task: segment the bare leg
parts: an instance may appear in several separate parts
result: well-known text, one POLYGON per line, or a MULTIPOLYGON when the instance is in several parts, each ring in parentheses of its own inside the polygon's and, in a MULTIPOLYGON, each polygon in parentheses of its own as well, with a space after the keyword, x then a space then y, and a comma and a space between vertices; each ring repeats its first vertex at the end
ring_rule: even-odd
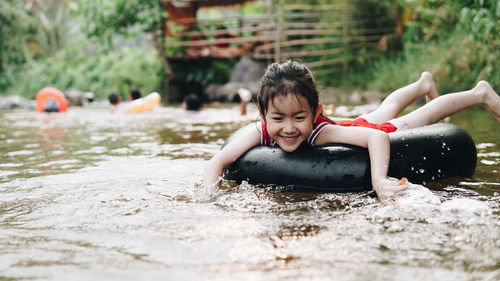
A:
POLYGON ((417 81, 395 91, 385 98, 385 99, 382 103, 376 110, 369 114, 372 122, 377 123, 382 123, 397 117, 405 108, 419 98, 425 95, 427 100, 431 100, 439 96, 434 82, 432 76, 429 72, 423 72, 417 81))
POLYGON ((408 126, 408 128, 414 128, 434 123, 444 118, 463 110, 476 105, 481 105, 494 115, 496 119, 500 122, 500 97, 486 81, 481 81, 472 89, 467 91, 449 94, 440 96, 423 106, 408 114, 398 118, 399 121, 405 122, 408 126))

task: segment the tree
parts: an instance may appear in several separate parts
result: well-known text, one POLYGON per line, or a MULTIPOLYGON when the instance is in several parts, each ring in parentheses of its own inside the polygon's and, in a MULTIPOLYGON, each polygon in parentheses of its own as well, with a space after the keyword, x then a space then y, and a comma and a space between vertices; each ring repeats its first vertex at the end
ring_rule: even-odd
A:
POLYGON ((3 71, 5 66, 11 64, 21 64, 29 59, 27 52, 27 42, 26 38, 33 26, 33 21, 29 14, 23 9, 23 4, 21 1, 9 0, 0 1, 0 73, 3 71))
POLYGON ((173 74, 165 52, 165 23, 168 19, 168 15, 165 9, 163 0, 79 0, 72 3, 72 9, 78 14, 84 17, 83 29, 89 37, 96 37, 109 47, 113 49, 113 36, 118 34, 123 35, 129 35, 133 33, 134 28, 138 28, 142 31, 151 35, 158 55, 162 63, 164 76, 165 88, 167 90, 168 81, 172 79, 173 74))

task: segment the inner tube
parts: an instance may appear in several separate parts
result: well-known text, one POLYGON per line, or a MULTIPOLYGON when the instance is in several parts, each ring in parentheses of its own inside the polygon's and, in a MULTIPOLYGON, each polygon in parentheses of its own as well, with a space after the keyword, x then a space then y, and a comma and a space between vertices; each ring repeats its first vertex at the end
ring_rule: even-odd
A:
POLYGON ((66 98, 62 92, 55 88, 51 87, 47 87, 42 89, 37 93, 36 100, 36 110, 39 112, 45 111, 48 112, 66 112, 68 107, 68 102, 66 98), (53 104, 46 107, 51 100, 53 104))
POLYGON ((137 99, 127 104, 123 111, 125 114, 129 114, 138 113, 146 111, 151 110, 161 101, 161 97, 158 93, 154 92, 142 98, 137 99))
MULTIPOLYGON (((293 152, 288 153, 277 147, 258 146, 248 151, 235 162, 224 170, 224 179, 238 182, 246 181, 252 184, 287 186, 314 189, 319 191, 344 192, 368 191, 372 190, 370 175, 370 166, 368 149, 349 145, 333 145, 315 147, 303 145, 293 152)), ((414 183, 422 183, 455 176, 464 177, 472 177, 475 169, 477 157, 476 147, 470 135, 456 125, 444 123, 436 124, 389 134, 391 151, 388 176, 398 178, 406 177, 410 181, 414 183)), ((225 143, 229 143, 245 127, 232 135, 225 143)), ((248 126, 256 126, 254 123, 248 126)))

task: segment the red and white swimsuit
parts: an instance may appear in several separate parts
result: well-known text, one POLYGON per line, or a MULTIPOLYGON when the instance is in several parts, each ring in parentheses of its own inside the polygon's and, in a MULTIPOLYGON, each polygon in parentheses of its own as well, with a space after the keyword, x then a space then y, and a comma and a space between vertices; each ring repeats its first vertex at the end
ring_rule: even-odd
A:
MULTIPOLYGON (((376 129, 388 133, 394 132, 400 130, 404 130, 408 128, 406 124, 396 119, 391 120, 388 122, 378 124, 367 121, 371 119, 369 115, 365 115, 353 120, 342 120, 335 122, 327 118, 320 115, 317 119, 313 127, 313 130, 307 140, 308 144, 313 146, 315 140, 323 128, 328 125, 350 126, 357 127, 364 127, 376 129)), ((277 143, 269 136, 266 125, 263 120, 261 122, 261 145, 266 146, 273 146, 277 143)))

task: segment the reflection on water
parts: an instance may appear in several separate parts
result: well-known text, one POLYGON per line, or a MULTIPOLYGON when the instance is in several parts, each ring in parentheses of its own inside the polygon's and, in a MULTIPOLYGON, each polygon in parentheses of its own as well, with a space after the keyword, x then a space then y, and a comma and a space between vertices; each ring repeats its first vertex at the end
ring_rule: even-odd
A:
POLYGON ((256 119, 257 111, 251 107, 249 117, 240 117, 238 108, 209 108, 197 114, 187 113, 177 108, 162 108, 148 114, 122 116, 109 113, 107 108, 72 109, 64 114, 41 114, 24 111, 0 112, 0 280, 313 280, 497 280, 500 276, 500 239, 499 124, 481 109, 467 111, 449 120, 467 130, 476 141, 478 152, 478 167, 474 179, 449 179, 420 186, 416 185, 395 200, 379 203, 367 193, 342 194, 293 191, 285 188, 225 182, 218 196, 206 197, 200 185, 205 161, 213 155, 232 131, 256 119))

